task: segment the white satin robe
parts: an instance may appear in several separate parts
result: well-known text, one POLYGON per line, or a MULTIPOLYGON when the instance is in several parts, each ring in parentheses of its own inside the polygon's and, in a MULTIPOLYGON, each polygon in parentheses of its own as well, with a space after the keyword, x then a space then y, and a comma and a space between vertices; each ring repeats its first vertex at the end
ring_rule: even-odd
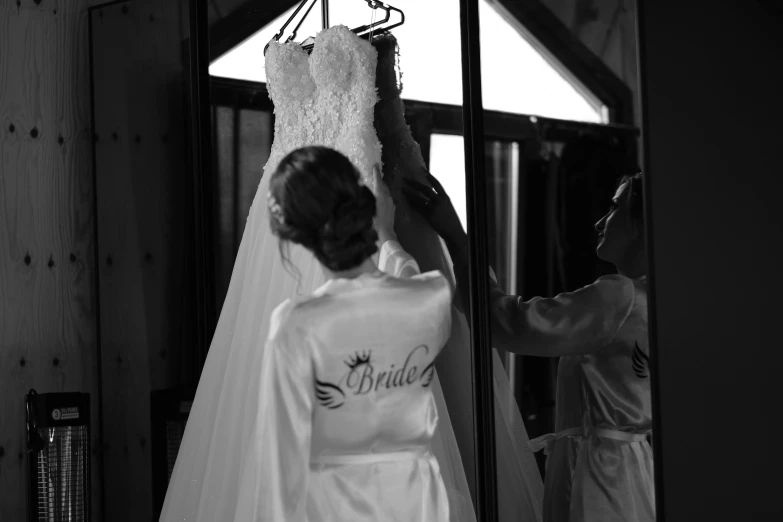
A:
POLYGON ((237 512, 235 520, 258 522, 448 522, 449 504, 437 461, 429 449, 439 419, 431 387, 435 359, 450 334, 452 293, 448 281, 438 272, 419 274, 416 262, 393 242, 382 247, 379 260, 385 272, 408 277, 404 279, 378 272, 351 279, 331 280, 306 299, 286 301, 275 310, 262 366, 258 430, 250 441, 257 446, 257 462, 245 463, 238 507, 255 512, 237 512))
POLYGON ((553 346, 566 347, 573 355, 560 357, 556 393, 556 432, 529 441, 534 450, 544 449, 548 455, 544 491, 544 522, 654 522, 655 514, 652 449, 649 440, 652 434, 646 278, 634 280, 618 275, 608 275, 577 291, 564 293, 552 298, 536 298, 524 302, 521 297, 505 295, 494 281, 490 283, 491 316, 493 320, 492 340, 495 347, 526 355, 547 355, 553 346))

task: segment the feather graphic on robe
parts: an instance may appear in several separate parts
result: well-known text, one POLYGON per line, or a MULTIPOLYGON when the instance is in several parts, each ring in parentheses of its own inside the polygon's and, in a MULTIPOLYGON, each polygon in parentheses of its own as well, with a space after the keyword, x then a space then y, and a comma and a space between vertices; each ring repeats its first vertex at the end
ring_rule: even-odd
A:
POLYGON ((632 357, 632 364, 634 371, 639 378, 645 378, 649 377, 649 356, 643 352, 637 343, 635 343, 635 348, 632 357))
POLYGON ((345 403, 345 394, 339 387, 332 384, 323 382, 316 379, 315 384, 315 394, 318 401, 321 405, 329 409, 337 409, 345 403))

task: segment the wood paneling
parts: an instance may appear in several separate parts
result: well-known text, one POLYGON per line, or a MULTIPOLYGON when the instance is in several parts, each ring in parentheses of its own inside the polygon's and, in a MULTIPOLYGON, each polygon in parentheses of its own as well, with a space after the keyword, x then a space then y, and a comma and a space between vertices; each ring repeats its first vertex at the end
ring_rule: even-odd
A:
POLYGON ((98 203, 98 246, 100 257, 100 299, 104 405, 106 518, 117 522, 153 519, 150 408, 150 391, 175 386, 175 355, 182 346, 183 309, 186 222, 184 204, 187 161, 182 41, 182 27, 187 27, 187 9, 183 3, 138 0, 104 8, 94 13, 95 105, 96 154, 98 203))
POLYGON ((91 393, 93 451, 93 511, 99 512, 98 408, 93 249, 93 198, 91 168, 86 0, 52 1, 0 0, 0 493, 0 521, 20 521, 25 519, 27 475, 25 457, 24 396, 31 387, 41 393, 75 391, 91 393))
POLYGON ((130 124, 132 108, 128 101, 137 85, 129 83, 135 59, 134 45, 143 46, 130 13, 133 5, 123 4, 100 9, 93 14, 93 38, 95 110, 96 158, 99 273, 105 452, 104 461, 105 471, 106 520, 151 520, 151 508, 149 497, 150 466, 149 447, 149 404, 145 397, 150 391, 150 367, 147 354, 150 333, 145 312, 143 248, 139 221, 140 215, 135 196, 134 157, 139 147, 130 124))
POLYGON ((92 493, 94 520, 101 520, 101 494, 105 487, 107 521, 148 520, 152 519, 149 391, 173 386, 176 380, 175 362, 184 344, 185 246, 187 215, 184 206, 187 157, 182 43, 187 27, 187 2, 159 2, 143 0, 94 12, 98 37, 95 69, 99 213, 93 214, 88 25, 88 6, 100 3, 94 0, 0 0, 0 492, 0 520, 23 521, 26 511, 26 463, 24 457, 24 396, 31 387, 41 392, 79 391, 91 393, 93 446, 92 493), (99 442, 97 312, 98 294, 101 304, 104 440, 99 442), (100 294, 95 287, 95 219, 99 228, 100 294))

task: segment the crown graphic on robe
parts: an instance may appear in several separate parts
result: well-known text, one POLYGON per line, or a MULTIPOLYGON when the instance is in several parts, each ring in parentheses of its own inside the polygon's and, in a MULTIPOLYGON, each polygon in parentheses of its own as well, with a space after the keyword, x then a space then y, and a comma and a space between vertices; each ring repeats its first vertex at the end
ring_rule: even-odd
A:
POLYGON ((347 366, 351 369, 355 368, 362 364, 369 363, 371 355, 371 351, 365 351, 361 352, 357 351, 354 356, 351 356, 348 360, 344 361, 347 366))

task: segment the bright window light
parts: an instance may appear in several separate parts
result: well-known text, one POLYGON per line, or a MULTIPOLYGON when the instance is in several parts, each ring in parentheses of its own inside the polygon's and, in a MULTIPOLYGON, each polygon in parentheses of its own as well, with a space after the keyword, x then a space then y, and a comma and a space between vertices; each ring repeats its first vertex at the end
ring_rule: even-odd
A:
MULTIPOLYGON (((605 110, 581 94, 579 89, 568 80, 486 1, 481 0, 479 13, 481 35, 483 104, 486 109, 504 112, 597 123, 605 122, 605 110)), ((392 4, 405 12, 405 24, 391 30, 399 42, 403 89, 402 98, 455 105, 462 105, 462 91, 459 4, 457 0, 424 1, 420 0, 392 0, 392 4)), ((263 49, 293 11, 293 7, 241 44, 212 63, 210 75, 261 82, 266 82, 263 49)), ((355 0, 330 0, 330 23, 354 27, 370 22, 374 11, 363 2, 355 0)), ((320 1, 316 3, 298 31, 296 41, 302 41, 320 31, 320 1)), ((299 18, 288 27, 282 39, 286 39, 299 18)))
POLYGON ((454 135, 432 134, 430 145, 430 163, 429 168, 432 173, 440 182, 450 198, 464 229, 467 230, 467 217, 466 186, 464 150, 464 140, 462 136, 454 135))

